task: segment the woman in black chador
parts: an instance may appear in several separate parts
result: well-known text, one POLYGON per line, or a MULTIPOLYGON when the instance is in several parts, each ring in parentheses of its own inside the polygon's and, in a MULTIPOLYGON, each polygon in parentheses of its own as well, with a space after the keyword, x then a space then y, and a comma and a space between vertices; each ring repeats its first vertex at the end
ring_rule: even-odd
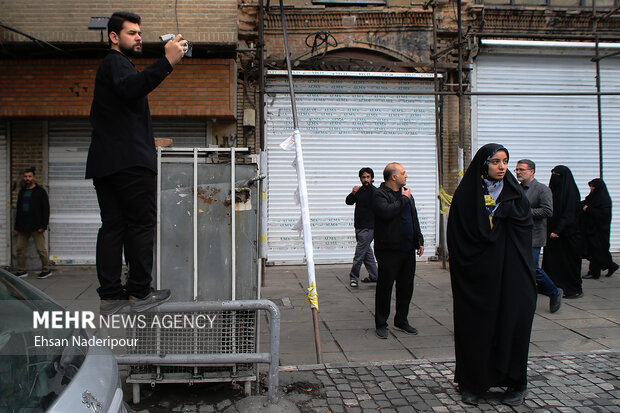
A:
POLYGON ((527 385, 527 366, 529 342, 537 295, 533 263, 531 254, 533 222, 530 205, 515 177, 508 170, 508 151, 499 144, 487 144, 479 149, 454 194, 448 220, 447 237, 450 259, 450 273, 453 293, 456 367, 455 378, 465 403, 477 405, 480 396, 491 387, 507 387, 503 400, 504 404, 517 405, 523 403, 527 385))
POLYGON ((596 178, 589 182, 590 192, 581 204, 582 211, 581 224, 582 232, 586 242, 586 257, 590 262, 588 273, 582 278, 589 279, 598 279, 602 270, 608 269, 607 277, 611 276, 620 266, 613 261, 609 251, 610 245, 610 229, 612 213, 612 201, 605 183, 602 179, 596 178))
POLYGON ((584 253, 579 225, 580 194, 570 169, 562 165, 553 167, 549 185, 553 199, 553 216, 547 220, 548 241, 544 249, 542 267, 556 285, 564 291, 564 298, 578 298, 583 297, 581 274, 581 258, 584 253))

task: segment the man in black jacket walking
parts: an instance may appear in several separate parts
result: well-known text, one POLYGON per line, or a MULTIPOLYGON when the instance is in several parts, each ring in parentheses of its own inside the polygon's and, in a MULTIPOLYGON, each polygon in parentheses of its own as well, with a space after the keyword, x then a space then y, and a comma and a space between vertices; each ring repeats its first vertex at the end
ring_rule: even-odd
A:
POLYGON ((152 290, 151 283, 156 207, 155 201, 157 165, 154 137, 147 95, 165 79, 182 58, 187 45, 180 35, 166 43, 164 56, 141 72, 137 71, 129 58, 142 54, 141 19, 137 14, 126 12, 115 12, 108 21, 108 35, 111 50, 102 62, 96 74, 94 96, 91 108, 90 121, 93 129, 86 167, 86 179, 92 178, 97 193, 102 223, 97 240, 96 261, 102 314, 112 314, 124 307, 128 298, 134 311, 144 311, 170 298, 170 290, 152 290), (121 281, 122 258, 123 250, 131 271, 124 290, 121 281))
POLYGON ((413 292, 416 261, 415 252, 420 256, 424 253, 424 244, 414 200, 409 189, 405 187, 407 175, 403 166, 398 163, 389 163, 383 171, 384 181, 375 192, 373 198, 373 209, 375 213, 374 247, 377 260, 379 273, 375 298, 375 317, 376 333, 379 338, 388 339, 387 321, 389 317, 392 289, 396 282, 396 313, 394 319, 394 327, 408 334, 417 334, 417 330, 409 324, 407 317, 413 292))
POLYGON ((42 270, 37 277, 41 279, 48 278, 51 274, 48 254, 45 243, 45 232, 48 226, 50 213, 50 208, 47 192, 35 182, 35 168, 29 168, 23 171, 22 186, 17 198, 17 208, 14 232, 17 236, 17 253, 18 271, 14 274, 22 278, 27 277, 26 264, 26 251, 30 237, 32 237, 42 265, 42 270))
POLYGON ((359 274, 362 262, 370 275, 361 281, 367 283, 372 283, 377 281, 377 268, 374 255, 370 246, 374 235, 374 213, 372 209, 372 198, 376 188, 373 184, 374 172, 371 168, 366 167, 359 170, 359 177, 362 185, 353 187, 351 193, 346 197, 345 202, 348 205, 355 205, 354 220, 355 234, 357 243, 352 267, 350 273, 350 283, 351 287, 357 287, 359 282, 359 274))

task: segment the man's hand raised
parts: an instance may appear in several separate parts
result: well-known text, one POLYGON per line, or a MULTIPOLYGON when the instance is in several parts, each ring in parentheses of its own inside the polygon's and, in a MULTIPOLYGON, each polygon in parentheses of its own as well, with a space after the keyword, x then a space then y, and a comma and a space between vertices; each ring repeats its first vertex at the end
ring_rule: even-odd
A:
POLYGON ((181 34, 177 34, 175 38, 165 43, 165 56, 168 60, 172 67, 175 65, 183 58, 185 50, 187 50, 187 40, 183 39, 181 34))

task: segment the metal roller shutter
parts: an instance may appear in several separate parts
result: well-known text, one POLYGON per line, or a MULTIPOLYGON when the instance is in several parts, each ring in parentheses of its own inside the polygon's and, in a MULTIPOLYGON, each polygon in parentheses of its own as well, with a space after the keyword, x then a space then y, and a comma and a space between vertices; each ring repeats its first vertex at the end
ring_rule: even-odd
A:
MULTIPOLYGON (((588 181, 599 176, 599 154, 597 108, 596 96, 474 96, 472 108, 472 133, 474 150, 489 142, 503 143, 510 152, 510 169, 514 169, 517 160, 524 158, 532 159, 537 164, 536 179, 548 185, 551 170, 555 165, 564 164, 572 170, 583 200, 589 192, 588 181)), ((485 92, 521 91, 536 92, 595 92, 595 66, 590 60, 591 54, 581 54, 564 49, 559 56, 543 48, 539 50, 518 53, 514 50, 478 55, 474 71, 474 91, 485 92)), ((604 177, 615 205, 620 205, 620 119, 617 115, 620 109, 620 98, 616 96, 603 96, 602 100, 603 130, 604 177)), ((620 91, 620 58, 607 58, 601 62, 602 91, 620 91)), ((615 213, 612 223, 612 250, 620 250, 620 215, 615 213)))
POLYGON ((10 213, 10 200, 9 196, 10 192, 8 146, 6 122, 0 119, 0 266, 10 266, 10 260, 9 239, 11 232, 10 213))
MULTIPOLYGON (((370 166, 375 172, 375 186, 383 182, 382 171, 386 164, 393 161, 402 163, 408 173, 408 184, 414 195, 425 240, 425 257, 434 256, 437 236, 437 158, 436 153, 434 99, 432 95, 414 95, 407 92, 432 92, 432 84, 427 80, 389 74, 310 72, 308 76, 295 76, 296 99, 306 172, 316 262, 349 262, 352 258, 355 246, 353 223, 353 207, 346 205, 344 201, 354 185, 359 185, 357 174, 361 167, 370 166)), ((266 112, 266 135, 268 166, 268 261, 275 263, 297 263, 304 260, 303 240, 293 228, 300 215, 299 206, 294 203, 294 193, 297 187, 296 173, 292 165, 295 150, 283 151, 279 144, 292 133, 292 114, 286 76, 269 77, 267 84, 266 112)))
MULTIPOLYGON (((85 180, 84 175, 87 152, 90 144, 91 127, 88 120, 58 120, 49 122, 48 130, 49 150, 49 190, 51 213, 49 239, 51 259, 60 264, 95 264, 96 237, 100 224, 99 209, 92 180, 85 180)), ((205 121, 154 121, 153 126, 156 137, 173 138, 175 146, 205 146, 207 130, 205 121)))

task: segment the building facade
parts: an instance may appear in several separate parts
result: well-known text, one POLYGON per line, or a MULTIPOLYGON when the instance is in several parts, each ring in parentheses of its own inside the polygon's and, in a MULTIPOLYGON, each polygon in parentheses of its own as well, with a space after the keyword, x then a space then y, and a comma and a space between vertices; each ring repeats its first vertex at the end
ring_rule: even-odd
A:
MULTIPOLYGON (((426 241, 426 259, 443 255, 443 223, 437 196, 441 187, 452 194, 473 152, 486 142, 497 141, 509 147, 512 160, 527 157, 538 163, 537 179, 546 183, 552 166, 563 163, 572 169, 584 198, 589 180, 603 174, 615 202, 620 202, 620 126, 616 114, 620 108, 620 79, 618 49, 620 34, 619 0, 596 1, 574 0, 413 1, 397 0, 287 0, 284 5, 285 26, 294 76, 299 127, 303 140, 317 262, 349 261, 353 250, 352 211, 343 200, 357 180, 357 170, 365 165, 374 168, 378 186, 384 164, 396 160, 405 166, 418 207, 426 241)), ((133 10, 142 16, 146 56, 135 61, 138 67, 146 65, 162 53, 160 34, 180 32, 194 44, 194 58, 184 60, 149 98, 157 137, 173 137, 176 146, 236 145, 266 158, 266 260, 277 264, 303 261, 303 247, 295 227, 299 217, 292 154, 279 146, 294 131, 286 68, 284 30, 279 4, 255 0, 170 3, 162 1, 67 6, 65 2, 28 0, 20 2, 2 1, 0 69, 0 201, 8 205, 0 216, 0 265, 10 265, 10 225, 21 172, 26 166, 37 166, 39 180, 49 190, 52 210, 49 252, 58 263, 93 262, 98 213, 91 182, 81 179, 90 132, 87 120, 96 68, 107 49, 104 32, 86 29, 92 17, 104 17, 119 9, 133 10)), ((612 249, 620 249, 620 220, 613 218, 612 249)))

